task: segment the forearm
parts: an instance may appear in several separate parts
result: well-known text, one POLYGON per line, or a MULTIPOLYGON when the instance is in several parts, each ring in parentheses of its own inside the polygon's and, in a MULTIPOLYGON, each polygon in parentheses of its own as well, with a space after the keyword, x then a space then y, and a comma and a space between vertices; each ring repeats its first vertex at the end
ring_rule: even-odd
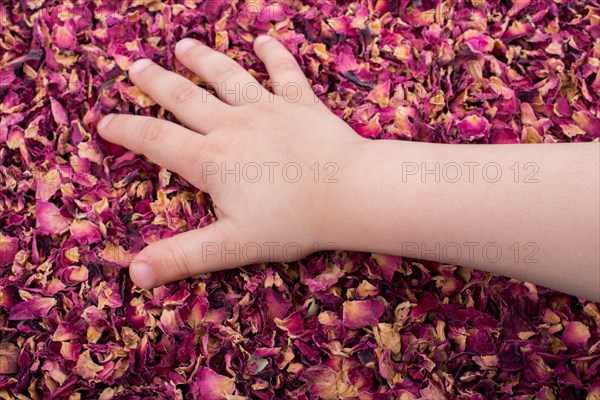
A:
POLYGON ((531 282, 596 301, 600 300, 600 143, 537 145, 453 145, 379 141, 371 143, 351 172, 352 180, 340 209, 349 224, 339 235, 340 247, 357 250, 378 252, 432 260, 477 268, 531 282))

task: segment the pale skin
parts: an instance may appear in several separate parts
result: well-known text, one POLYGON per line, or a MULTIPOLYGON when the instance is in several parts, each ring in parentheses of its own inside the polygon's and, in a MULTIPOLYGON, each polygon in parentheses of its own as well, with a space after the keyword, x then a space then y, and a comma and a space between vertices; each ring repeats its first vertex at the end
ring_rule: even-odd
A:
POLYGON ((138 287, 149 288, 195 275, 266 261, 293 261, 316 251, 332 248, 406 256, 481 269, 544 286, 594 301, 600 301, 600 143, 534 145, 449 145, 386 140, 373 141, 362 138, 318 101, 294 57, 275 39, 260 35, 254 42, 255 53, 266 65, 272 85, 271 94, 236 62, 198 42, 186 38, 176 46, 176 58, 216 90, 216 97, 179 75, 146 60, 138 60, 128 72, 133 83, 177 117, 182 125, 149 117, 109 114, 97 126, 101 137, 144 155, 164 168, 176 172, 212 197, 218 220, 208 226, 147 245, 129 266, 132 280, 138 287), (237 93, 233 88, 250 88, 254 90, 237 93))

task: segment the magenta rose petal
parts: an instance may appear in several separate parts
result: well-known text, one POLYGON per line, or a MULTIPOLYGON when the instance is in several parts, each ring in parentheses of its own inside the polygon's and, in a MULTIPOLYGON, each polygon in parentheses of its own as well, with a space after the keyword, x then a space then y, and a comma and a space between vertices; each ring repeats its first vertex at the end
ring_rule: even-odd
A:
POLYGON ((587 343, 591 336, 588 326, 578 321, 574 321, 568 323, 565 327, 564 331, 561 337, 562 342, 569 347, 583 347, 587 343))
POLYGON ((197 373, 194 381, 191 385, 191 392, 198 398, 209 400, 227 400, 229 395, 233 393, 235 389, 235 380, 218 374, 208 368, 200 367, 197 373))

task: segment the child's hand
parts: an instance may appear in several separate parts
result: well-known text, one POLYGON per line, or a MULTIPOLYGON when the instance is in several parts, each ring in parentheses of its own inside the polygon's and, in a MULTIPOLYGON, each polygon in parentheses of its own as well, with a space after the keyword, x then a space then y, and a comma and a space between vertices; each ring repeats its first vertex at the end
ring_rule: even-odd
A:
POLYGON ((219 221, 206 227, 151 244, 140 252, 131 266, 130 274, 137 286, 147 288, 202 273, 265 261, 292 261, 327 246, 325 240, 335 240, 336 234, 331 229, 343 229, 330 219, 336 215, 343 181, 351 180, 349 170, 359 152, 358 148, 368 142, 360 137, 347 125, 333 114, 317 99, 293 56, 276 40, 263 36, 255 40, 255 51, 265 64, 270 75, 274 94, 266 90, 243 68, 226 56, 190 39, 181 40, 176 49, 177 58, 216 90, 219 99, 178 74, 166 70, 146 59, 137 61, 130 70, 131 81, 161 105, 175 114, 186 127, 155 118, 126 115, 109 115, 98 126, 99 133, 106 139, 124 146, 181 175, 197 187, 211 195, 219 221))

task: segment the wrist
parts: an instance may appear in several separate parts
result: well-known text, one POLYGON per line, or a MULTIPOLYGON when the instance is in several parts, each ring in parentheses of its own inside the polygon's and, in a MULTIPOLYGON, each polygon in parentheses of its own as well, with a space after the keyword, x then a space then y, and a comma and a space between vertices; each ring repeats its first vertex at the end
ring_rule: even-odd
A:
POLYGON ((328 247, 342 250, 373 251, 382 227, 372 220, 378 212, 382 199, 378 198, 378 185, 385 185, 381 159, 384 141, 379 142, 361 138, 360 140, 350 143, 337 163, 339 170, 337 181, 325 185, 323 205, 324 212, 318 241, 328 247))
POLYGON ((349 152, 350 157, 341 174, 334 204, 330 206, 330 218, 328 234, 340 249, 402 255, 403 247, 407 240, 427 243, 431 241, 438 229, 444 230, 443 226, 437 223, 437 230, 431 229, 432 214, 440 216, 445 213, 441 185, 429 184, 414 176, 406 179, 404 166, 418 164, 424 161, 433 162, 439 158, 454 157, 453 149, 448 146, 389 140, 363 140, 349 152))

